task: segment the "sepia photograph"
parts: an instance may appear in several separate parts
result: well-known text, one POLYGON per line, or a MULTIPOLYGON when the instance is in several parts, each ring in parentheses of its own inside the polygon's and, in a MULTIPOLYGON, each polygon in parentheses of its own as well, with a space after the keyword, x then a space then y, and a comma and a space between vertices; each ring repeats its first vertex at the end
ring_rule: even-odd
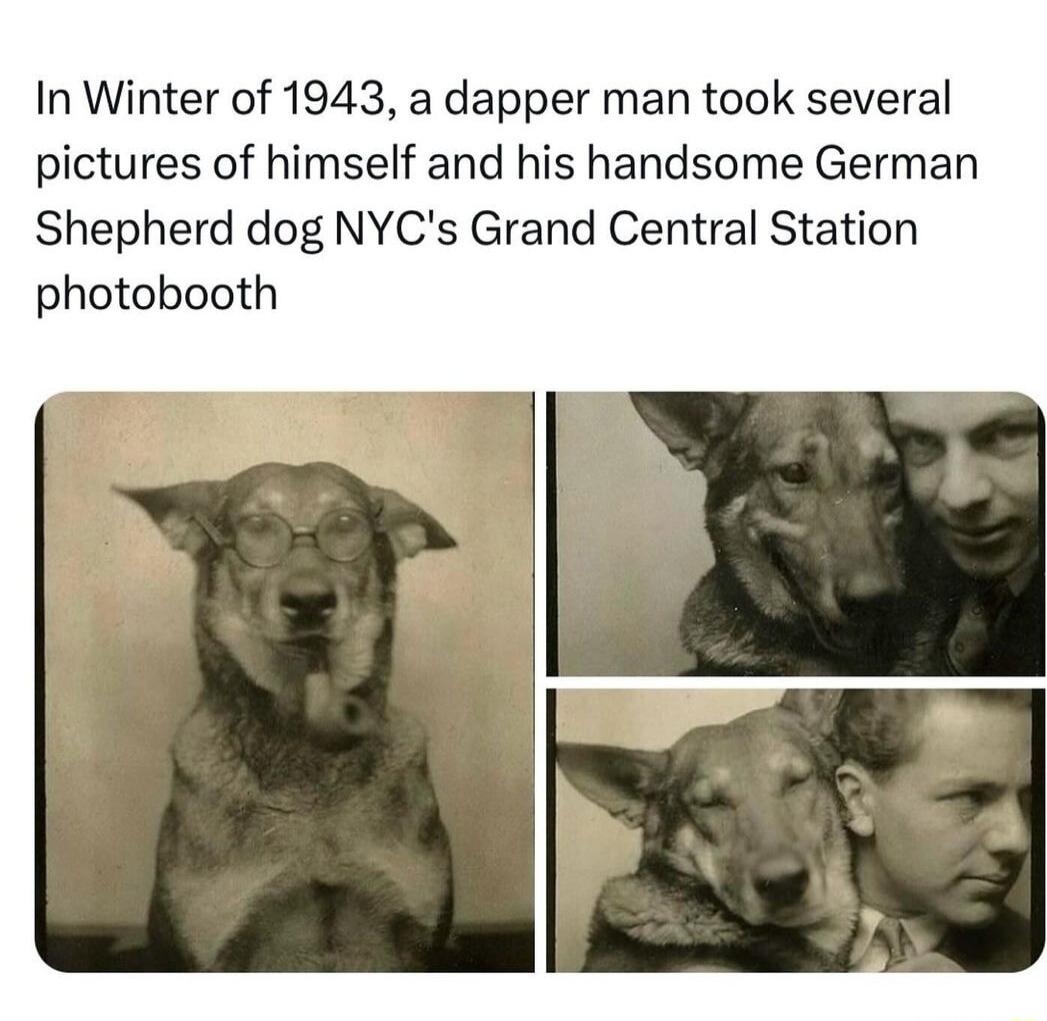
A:
POLYGON ((533 971, 533 399, 528 393, 204 394, 65 393, 48 400, 38 419, 41 545, 38 551, 43 614, 38 623, 38 950, 49 966, 65 971, 533 971))
POLYGON ((560 393, 555 396, 555 587, 550 595, 552 674, 567 676, 1044 676, 1044 591, 1042 477, 1043 417, 1034 401, 1018 392, 636 392, 626 393, 560 393))
POLYGON ((558 690, 555 694, 555 779, 550 775, 550 916, 555 927, 549 970, 603 972, 1017 972, 1036 961, 1043 948, 1043 691, 1023 689, 796 689, 781 690, 558 690))

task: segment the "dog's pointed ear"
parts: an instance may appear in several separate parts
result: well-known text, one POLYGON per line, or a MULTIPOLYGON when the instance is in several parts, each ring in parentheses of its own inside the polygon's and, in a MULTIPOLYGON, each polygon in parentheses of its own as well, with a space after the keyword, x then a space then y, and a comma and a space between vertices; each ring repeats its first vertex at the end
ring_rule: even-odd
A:
POLYGON ((219 509, 224 483, 215 481, 195 481, 163 487, 132 489, 114 486, 114 491, 139 504, 150 516, 163 533, 172 547, 186 552, 195 557, 212 544, 204 530, 193 518, 194 513, 214 517, 219 509))
POLYGON ((832 738, 837 714, 844 694, 843 689, 787 689, 779 702, 780 706, 798 715, 806 728, 811 734, 821 738, 832 738))
POLYGON ((388 535, 397 559, 412 557, 424 549, 442 549, 455 547, 457 543, 435 518, 393 490, 368 487, 373 510, 379 529, 388 535))
POLYGON ((732 432, 747 403, 746 395, 726 392, 694 393, 668 392, 631 392, 630 397, 635 408, 648 426, 687 470, 705 470, 710 454, 717 444, 732 432))
POLYGON ((661 786, 668 768, 669 757, 667 752, 638 751, 608 746, 559 742, 557 746, 557 760, 566 778, 582 794, 632 829, 643 824, 647 803, 651 795, 661 786))

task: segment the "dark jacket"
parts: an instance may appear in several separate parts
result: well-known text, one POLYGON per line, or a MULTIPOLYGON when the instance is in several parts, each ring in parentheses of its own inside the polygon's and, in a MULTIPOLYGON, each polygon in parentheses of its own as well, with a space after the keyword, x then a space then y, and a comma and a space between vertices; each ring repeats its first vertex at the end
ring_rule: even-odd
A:
POLYGON ((1029 921, 1011 909, 1005 908, 999 917, 989 926, 979 928, 951 930, 938 948, 939 952, 952 959, 967 972, 1016 972, 1028 967, 1042 950, 1042 937, 1034 952, 1029 921))
MULTIPOLYGON (((976 590, 976 583, 960 572, 934 538, 917 524, 907 542, 909 584, 899 610, 899 630, 906 633, 902 643, 908 649, 893 672, 944 675, 954 674, 946 650, 965 602, 976 590)), ((1041 555, 1030 581, 1019 595, 1006 603, 992 629, 988 651, 971 676, 1044 676, 1044 563, 1041 555)))
POLYGON ((1009 608, 995 631, 992 645, 986 659, 978 671, 979 676, 1044 676, 1044 575, 1042 560, 1028 585, 1009 608))

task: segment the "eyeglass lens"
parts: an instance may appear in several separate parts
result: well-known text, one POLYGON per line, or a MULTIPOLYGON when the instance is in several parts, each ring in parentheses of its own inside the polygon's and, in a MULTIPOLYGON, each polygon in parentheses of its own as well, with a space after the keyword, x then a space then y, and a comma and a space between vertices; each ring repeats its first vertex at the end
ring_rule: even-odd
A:
MULTIPOLYGON (((252 515, 242 519, 235 525, 235 548, 243 560, 256 567, 272 567, 283 561, 293 546, 296 534, 289 523, 277 515, 268 513, 252 515)), ((371 539, 370 524, 365 516, 351 511, 335 509, 323 516, 314 531, 298 534, 313 534, 320 550, 331 560, 342 562, 354 559, 365 550, 371 539)))

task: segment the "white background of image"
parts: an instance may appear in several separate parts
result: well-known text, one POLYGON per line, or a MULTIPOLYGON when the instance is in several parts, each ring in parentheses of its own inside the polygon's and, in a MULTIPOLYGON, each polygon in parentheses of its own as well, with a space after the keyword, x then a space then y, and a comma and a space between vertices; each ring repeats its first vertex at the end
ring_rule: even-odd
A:
MULTIPOLYGON (((405 3, 396 5, 184 2, 168 7, 114 0, 85 4, 60 1, 5 11, 2 103, 5 128, 2 178, 6 374, 2 438, 8 484, 2 511, 10 565, 3 606, 8 624, 11 738, 4 745, 11 836, 5 848, 9 923, 2 934, 9 998, 88 1018, 149 1014, 159 1019, 228 1012, 263 1019, 311 1010, 436 1017, 649 1017, 667 1009, 709 1016, 868 1020, 949 1015, 951 1021, 1033 1018, 1043 1002, 1043 963, 1019 975, 911 978, 739 975, 677 980, 636 977, 268 977, 206 981, 179 976, 55 975, 39 960, 29 938, 33 913, 33 591, 32 419, 45 398, 68 389, 606 390, 647 389, 1023 389, 1042 405, 1043 110, 1045 9, 1040 3, 886 0, 874 5, 676 2, 405 3), (39 193, 32 186, 37 148, 108 146, 123 151, 237 150, 249 139, 335 151, 378 149, 406 139, 481 152, 498 139, 579 148, 671 150, 685 140, 707 150, 812 151, 830 140, 860 151, 977 151, 983 176, 977 183, 806 182, 637 185, 470 183, 393 188, 387 181, 370 184, 71 184, 39 193), (603 122, 570 118, 502 128, 482 120, 380 123, 186 118, 43 121, 34 116, 35 84, 103 77, 233 88, 263 79, 370 77, 400 92, 418 85, 563 86, 769 85, 775 76, 798 87, 930 87, 953 78, 953 117, 603 122), (267 205, 301 216, 334 209, 434 207, 455 216, 488 206, 519 217, 632 207, 650 216, 796 208, 833 216, 854 208, 919 218, 921 243, 916 249, 716 248, 481 249, 472 247, 330 249, 322 258, 264 249, 146 249, 131 258, 100 249, 46 250, 33 242, 37 209, 73 207, 86 215, 140 215, 143 208, 196 217, 231 206, 247 216, 267 205), (152 278, 160 270, 181 278, 226 279, 256 272, 278 281, 282 310, 275 315, 89 314, 35 319, 35 285, 55 276, 152 278)), ((544 475, 536 472, 536 663, 545 662, 544 475)), ((540 796, 536 816, 536 924, 544 931, 544 813, 540 796)), ((535 446, 541 467, 546 434, 539 414, 535 446)), ((535 782, 542 793, 547 769, 539 746, 535 782)), ((545 708, 538 698, 535 733, 545 735, 545 708)))

